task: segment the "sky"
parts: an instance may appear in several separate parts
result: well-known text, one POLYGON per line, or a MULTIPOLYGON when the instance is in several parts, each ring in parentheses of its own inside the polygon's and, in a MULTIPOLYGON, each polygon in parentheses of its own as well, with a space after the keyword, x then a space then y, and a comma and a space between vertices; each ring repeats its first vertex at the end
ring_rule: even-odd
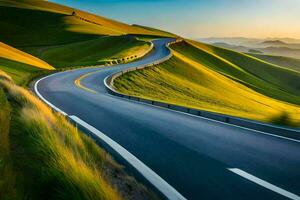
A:
POLYGON ((300 39, 300 0, 51 0, 51 1, 84 10, 103 16, 124 22, 130 24, 138 24, 158 28, 175 33, 182 36, 192 38, 215 37, 240 37, 263 38, 277 38, 279 37, 300 39))

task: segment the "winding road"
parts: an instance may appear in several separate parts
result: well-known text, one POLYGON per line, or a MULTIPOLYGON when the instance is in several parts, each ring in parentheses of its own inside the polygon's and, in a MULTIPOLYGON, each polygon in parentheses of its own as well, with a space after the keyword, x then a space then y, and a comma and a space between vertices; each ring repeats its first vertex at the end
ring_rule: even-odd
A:
POLYGON ((281 138, 255 131, 187 114, 132 101, 109 95, 106 91, 103 81, 107 76, 123 69, 150 63, 169 55, 170 51, 165 45, 173 39, 161 39, 153 41, 155 49, 144 58, 135 62, 103 68, 85 68, 57 73, 42 79, 36 85, 36 91, 46 100, 67 114, 76 116, 88 124, 94 127, 119 144, 150 168, 188 200, 208 199, 300 199, 300 141, 281 138))

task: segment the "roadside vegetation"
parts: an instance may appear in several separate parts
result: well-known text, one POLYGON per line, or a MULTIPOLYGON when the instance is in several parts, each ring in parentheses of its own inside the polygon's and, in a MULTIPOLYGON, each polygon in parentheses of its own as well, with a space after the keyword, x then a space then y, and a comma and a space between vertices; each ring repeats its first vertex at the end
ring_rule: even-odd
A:
POLYGON ((45 197, 48 199, 105 199, 109 200, 120 199, 155 199, 155 196, 132 178, 127 176, 122 167, 118 164, 102 149, 97 146, 93 140, 79 131, 62 116, 55 113, 27 90, 14 84, 11 78, 0 70, 0 128, 1 132, 0 137, 0 199, 41 199, 45 197))
POLYGON ((131 95, 185 106, 195 108, 257 120, 291 126, 300 126, 300 101, 299 86, 300 74, 294 71, 285 69, 259 60, 246 55, 200 43, 189 41, 185 41, 171 46, 174 56, 168 61, 157 66, 127 73, 114 80, 114 87, 120 92, 131 95))

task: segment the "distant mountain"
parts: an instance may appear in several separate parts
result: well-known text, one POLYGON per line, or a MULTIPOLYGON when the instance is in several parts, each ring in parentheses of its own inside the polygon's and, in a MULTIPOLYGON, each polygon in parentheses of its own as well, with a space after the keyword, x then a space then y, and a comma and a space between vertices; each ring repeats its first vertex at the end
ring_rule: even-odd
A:
POLYGON ((202 38, 196 39, 199 41, 212 44, 213 43, 226 43, 232 45, 249 47, 250 48, 258 48, 272 46, 283 46, 296 49, 300 49, 300 41, 299 39, 287 38, 269 38, 263 39, 255 38, 235 37, 212 37, 208 38, 202 38))
POLYGON ((258 47, 286 47, 292 49, 300 49, 300 43, 290 43, 284 42, 280 40, 267 40, 263 42, 262 41, 259 45, 258 43, 258 47))
POLYGON ((293 43, 300 43, 300 39, 290 38, 278 38, 274 37, 276 38, 266 38, 266 40, 278 40, 283 41, 283 42, 292 44, 293 43))
POLYGON ((261 43, 262 45, 277 46, 283 46, 288 45, 288 44, 279 40, 268 40, 266 41, 265 41, 261 43))
POLYGON ((216 43, 224 43, 232 45, 243 46, 255 46, 259 43, 263 42, 264 40, 252 38, 235 37, 229 38, 223 38, 212 37, 208 38, 201 38, 196 40, 206 43, 211 43, 209 44, 216 43))
POLYGON ((264 48, 260 48, 255 50, 259 50, 265 53, 266 54, 268 54, 278 56, 283 56, 296 58, 300 59, 300 49, 296 49, 287 47, 268 47, 264 48))
POLYGON ((286 46, 269 46, 263 47, 263 46, 255 48, 251 47, 236 45, 229 44, 222 42, 215 42, 217 43, 212 43, 212 45, 224 48, 229 49, 240 52, 247 53, 267 54, 269 55, 282 56, 291 57, 300 59, 300 49, 291 48, 286 46))
POLYGON ((215 42, 217 43, 212 43, 212 45, 219 47, 220 47, 233 50, 235 51, 244 52, 249 52, 249 48, 248 47, 235 45, 229 44, 222 42, 215 42))

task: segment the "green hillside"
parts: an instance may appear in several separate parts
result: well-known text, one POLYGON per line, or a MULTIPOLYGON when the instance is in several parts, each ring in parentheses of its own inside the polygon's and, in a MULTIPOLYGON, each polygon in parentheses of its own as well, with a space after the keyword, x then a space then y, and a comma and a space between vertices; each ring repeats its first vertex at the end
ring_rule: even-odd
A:
POLYGON ((51 45, 64 44, 72 42, 93 39, 100 36, 107 35, 142 34, 151 35, 162 35, 162 32, 158 32, 140 27, 129 25, 74 9, 44 1, 25 0, 19 1, 12 1, 2 0, 0 3, 0 22, 1 30, 0 41, 13 46, 22 46, 51 45), (72 15, 73 11, 76 13, 72 15))
POLYGON ((35 74, 48 70, 53 70, 54 68, 50 65, 44 61, 27 53, 24 52, 5 44, 0 42, 0 70, 4 70, 7 74, 11 76, 16 83, 22 85, 27 83, 27 80, 29 80, 34 77, 32 76, 35 74))
POLYGON ((295 125, 299 124, 300 118, 300 106, 299 83, 300 77, 299 73, 281 68, 258 60, 243 54, 191 41, 173 44, 171 47, 175 56, 170 60, 155 67, 128 73, 116 79, 114 85, 116 89, 123 93, 166 102, 237 116, 269 122, 277 121, 284 116, 289 116, 288 125, 295 125), (291 102, 298 105, 289 104, 291 102))
MULTIPOLYGON (((135 37, 128 35, 124 36, 112 36, 100 37, 96 39, 89 40, 80 42, 75 42, 70 44, 47 47, 31 47, 23 48, 23 50, 29 52, 34 55, 46 61, 56 67, 56 68, 68 66, 82 66, 102 64, 109 62, 112 60, 117 59, 125 58, 133 56, 133 58, 138 55, 145 53, 149 50, 150 44, 143 41, 137 40, 135 37)), ((124 62, 129 60, 125 59, 124 62)))
POLYGON ((33 75, 36 74, 43 72, 41 71, 43 70, 34 66, 11 60, 3 58, 0 58, 0 70, 2 70, 4 71, 11 76, 14 81, 19 85, 25 85, 29 82, 27 81, 31 79, 35 76, 33 75))
POLYGON ((268 55, 260 54, 249 54, 252 56, 270 63, 284 67, 289 69, 294 70, 300 73, 300 59, 293 58, 289 57, 279 56, 268 55))
POLYGON ((55 69, 53 67, 44 61, 27 53, 21 51, 17 49, 5 44, 1 42, 0 43, 0 58, 4 58, 9 59, 14 61, 18 61, 23 63, 26 64, 34 66, 38 68, 51 70, 55 69))
POLYGON ((300 97, 299 99, 300 91, 300 73, 270 64, 250 56, 244 54, 229 50, 197 42, 189 41, 187 42, 179 43, 172 46, 174 50, 178 51, 187 57, 213 70, 247 86, 263 94, 281 100, 300 105, 300 97))
MULTIPOLYGON (((66 23, 65 21, 68 16, 60 14, 49 12, 19 8, 9 7, 0 6, 0 22, 1 30, 0 41, 15 47, 30 46, 41 46, 63 44, 95 38, 101 34, 94 29, 89 34, 69 31, 67 30, 81 23, 80 21, 74 18, 72 22, 66 23)), ((92 28, 96 25, 90 25, 92 28)))
POLYGON ((1 29, 0 40, 0 49, 7 49, 1 45, 9 45, 14 54, 8 53, 2 56, 0 61, 1 69, 10 74, 17 83, 26 82, 26 78, 32 77, 40 69, 32 69, 35 67, 47 69, 83 66, 90 66, 115 63, 120 62, 128 62, 138 58, 148 52, 150 47, 149 42, 144 41, 143 38, 151 38, 168 36, 173 34, 158 30, 140 26, 133 26, 75 9, 53 3, 47 1, 35 0, 0 0, 0 25, 1 29), (16 51, 20 56, 14 56, 16 51), (137 36, 143 40, 135 38, 137 36))

